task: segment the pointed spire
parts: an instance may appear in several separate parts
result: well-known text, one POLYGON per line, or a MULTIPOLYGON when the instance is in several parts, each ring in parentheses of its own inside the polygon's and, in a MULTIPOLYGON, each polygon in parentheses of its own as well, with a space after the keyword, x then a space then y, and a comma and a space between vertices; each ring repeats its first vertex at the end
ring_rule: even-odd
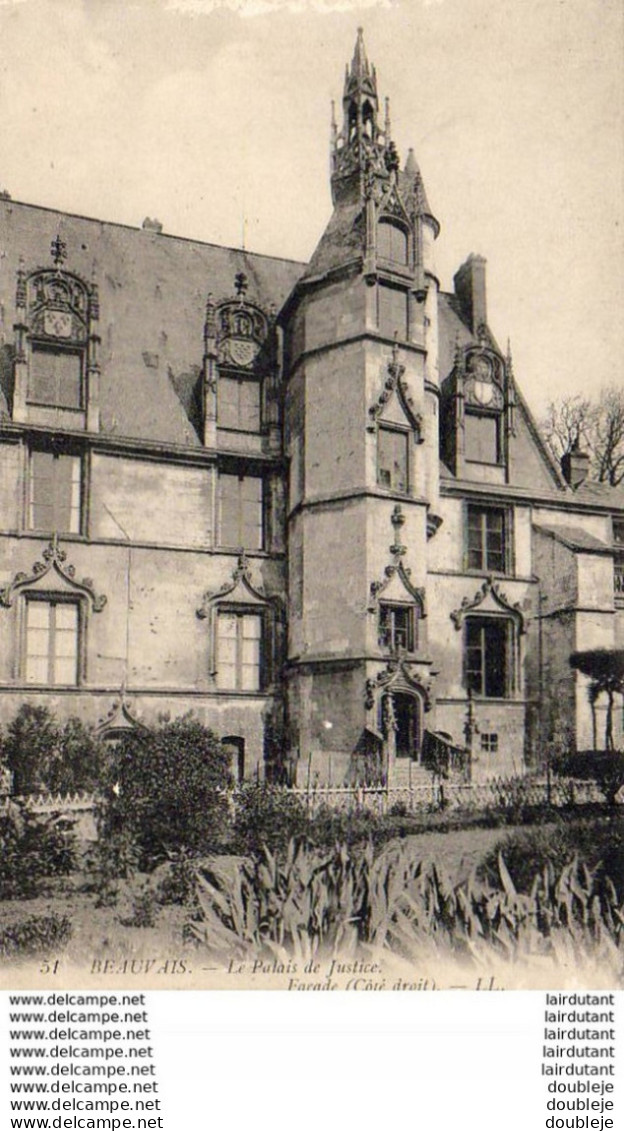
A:
POLYGON ((390 104, 390 100, 387 96, 385 99, 385 115, 384 134, 386 145, 390 142, 391 136, 391 127, 390 104))
POLYGON ((404 171, 405 175, 409 177, 415 177, 419 172, 418 166, 416 162, 413 148, 411 146, 408 151, 404 171))
POLYGON ((369 75, 370 69, 365 47, 362 27, 358 27, 357 31, 357 35, 351 67, 351 76, 362 78, 369 75))
POLYGON ((369 63, 363 37, 363 30, 360 26, 357 32, 357 36, 351 65, 346 67, 344 96, 351 94, 356 90, 366 91, 376 99, 377 95, 375 68, 369 63))

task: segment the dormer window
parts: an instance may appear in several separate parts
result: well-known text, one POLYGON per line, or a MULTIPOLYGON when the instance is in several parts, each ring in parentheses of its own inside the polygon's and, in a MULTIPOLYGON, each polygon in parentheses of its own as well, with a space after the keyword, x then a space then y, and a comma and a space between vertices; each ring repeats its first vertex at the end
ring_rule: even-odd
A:
POLYGON ((31 352, 28 391, 29 403, 72 409, 81 409, 83 405, 83 356, 82 351, 40 343, 32 343, 31 352))
POLYGON ((467 461, 472 462, 497 465, 501 462, 500 426, 501 419, 499 415, 481 413, 466 409, 464 423, 465 445, 465 457, 467 461))
POLYGON ((377 253, 379 258, 404 266, 408 263, 408 238, 407 233, 403 227, 390 219, 381 218, 377 227, 377 253))
POLYGON ((261 432, 261 383, 256 379, 246 377, 220 376, 218 384, 218 426, 224 429, 248 432, 261 432))
POLYGON ((98 393, 99 376, 97 321, 99 313, 97 286, 85 283, 79 276, 60 267, 58 240, 52 246, 57 249, 56 269, 39 269, 27 275, 21 267, 18 273, 16 304, 17 309, 15 375, 13 419, 48 426, 99 430, 98 393))

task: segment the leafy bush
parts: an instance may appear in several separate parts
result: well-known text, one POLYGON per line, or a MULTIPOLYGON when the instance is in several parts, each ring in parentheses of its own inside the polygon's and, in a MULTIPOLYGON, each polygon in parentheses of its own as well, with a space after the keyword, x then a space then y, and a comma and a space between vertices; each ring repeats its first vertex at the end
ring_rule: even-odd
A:
POLYGON ((536 872, 550 865, 559 871, 577 857, 599 876, 610 877, 621 898, 624 898, 624 814, 589 821, 560 819, 544 825, 520 830, 509 834, 496 845, 479 867, 479 875, 491 882, 498 872, 498 853, 502 853, 513 881, 520 891, 529 891, 536 872))
POLYGON ((285 847, 291 838, 308 836, 310 824, 305 805, 298 796, 284 788, 266 783, 245 783, 235 793, 232 849, 239 853, 260 853, 265 845, 274 851, 285 847))
POLYGON ((189 934, 215 954, 286 959, 291 954, 305 959, 318 954, 356 955, 371 947, 388 949, 413 962, 435 955, 445 958, 454 953, 467 961, 483 961, 495 953, 504 958, 547 956, 571 962, 590 956, 612 962, 621 976, 623 911, 611 880, 598 882, 585 866, 574 860, 557 873, 551 865, 535 875, 530 894, 521 894, 514 885, 501 855, 498 859, 498 882, 492 885, 471 879, 454 885, 434 863, 424 867, 408 845, 395 845, 376 856, 370 844, 363 853, 352 853, 344 844, 325 855, 293 841, 281 862, 266 849, 263 859, 248 861, 239 868, 218 874, 205 868, 200 873, 198 891, 201 919, 188 925, 189 934))
POLYGON ((35 915, 0 929, 0 958, 12 959, 36 955, 56 953, 68 943, 72 933, 72 925, 68 917, 55 914, 35 915))
POLYGON ((155 891, 144 883, 134 894, 130 914, 120 920, 123 926, 141 928, 150 928, 155 927, 158 910, 158 903, 155 891))
POLYGON ((226 789, 231 783, 228 755, 217 736, 195 719, 188 715, 171 722, 163 721, 155 731, 143 735, 131 734, 122 740, 108 769, 105 799, 100 815, 100 836, 113 842, 122 834, 128 835, 140 850, 139 867, 151 869, 172 853, 183 849, 194 855, 203 855, 219 846, 223 841, 228 828, 229 805, 226 789))
POLYGON ((132 878, 138 867, 139 861, 139 850, 132 836, 125 829, 117 829, 112 833, 98 838, 85 855, 83 863, 87 878, 84 890, 93 892, 97 895, 96 907, 107 907, 116 905, 121 880, 132 878))
POLYGON ((585 781, 595 781, 607 801, 611 805, 615 804, 617 794, 624 785, 624 751, 608 750, 604 751, 587 751, 570 754, 556 760, 554 764, 555 773, 585 781))
POLYGON ((0 738, 0 758, 13 774, 13 789, 16 794, 23 795, 42 792, 65 793, 96 790, 101 778, 106 755, 103 745, 78 718, 71 718, 61 726, 47 707, 24 704, 0 738))
POLYGON ((156 890, 156 897, 160 906, 173 905, 189 905, 194 901, 196 884, 196 867, 194 862, 185 852, 181 851, 172 858, 165 867, 165 871, 156 890))
POLYGON ((75 844, 73 835, 53 816, 40 816, 31 813, 23 803, 11 801, 0 816, 0 899, 32 898, 40 892, 45 878, 69 874, 75 866, 75 844))

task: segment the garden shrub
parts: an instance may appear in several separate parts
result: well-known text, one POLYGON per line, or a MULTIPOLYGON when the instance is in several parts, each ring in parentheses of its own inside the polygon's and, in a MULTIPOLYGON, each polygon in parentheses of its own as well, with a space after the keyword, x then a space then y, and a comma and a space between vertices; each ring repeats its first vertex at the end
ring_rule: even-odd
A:
POLYGON ((144 883, 133 893, 130 914, 120 918, 121 924, 126 927, 144 928, 151 928, 155 926, 159 907, 156 892, 144 883))
POLYGON ((133 733, 123 738, 108 768, 104 801, 99 818, 100 836, 114 844, 121 834, 128 836, 138 847, 140 869, 151 869, 176 851, 185 850, 192 855, 204 855, 222 845, 228 829, 229 805, 227 790, 231 783, 228 754, 215 734, 189 714, 174 721, 163 721, 152 733, 133 733))
POLYGON ((104 744, 93 735, 80 719, 73 717, 60 725, 48 707, 23 704, 0 738, 0 759, 13 774, 13 792, 18 795, 47 792, 64 794, 96 790, 101 779, 106 756, 104 744))
POLYGON ((514 883, 521 892, 529 891, 537 873, 550 865, 557 871, 577 857, 598 875, 610 878, 620 895, 624 900, 624 813, 591 820, 566 819, 562 816, 543 825, 519 830, 509 834, 499 841, 479 866, 478 875, 491 881, 498 873, 498 853, 502 853, 514 883))
POLYGON ((23 803, 11 801, 0 816, 0 899, 23 899, 32 898, 40 892, 46 878, 67 875, 74 869, 76 860, 75 841, 72 833, 62 826, 55 816, 42 816, 31 813, 23 803))
POLYGON ((45 915, 34 915, 0 929, 0 958, 11 959, 56 953, 66 945, 72 935, 72 924, 68 917, 54 913, 45 915))
POLYGON ((610 806, 615 804, 617 794, 624 785, 624 751, 608 750, 606 751, 586 751, 569 754, 555 760, 553 767, 557 774, 585 781, 595 781, 610 806))
POLYGON ((132 878, 138 867, 140 853, 134 839, 128 830, 119 828, 109 835, 101 835, 84 855, 83 866, 87 877, 83 890, 97 894, 96 907, 115 906, 121 881, 132 878))
POLYGON ((292 838, 308 837, 310 823, 304 802, 295 794, 284 788, 266 783, 250 783, 242 784, 235 794, 233 829, 231 847, 235 852, 245 854, 259 854, 266 845, 273 851, 283 849, 292 838))
POLYGON ((156 891, 156 897, 160 906, 175 905, 190 905, 193 901, 195 896, 196 876, 196 866, 194 862, 185 852, 181 851, 173 856, 164 867, 164 871, 159 881, 156 891))

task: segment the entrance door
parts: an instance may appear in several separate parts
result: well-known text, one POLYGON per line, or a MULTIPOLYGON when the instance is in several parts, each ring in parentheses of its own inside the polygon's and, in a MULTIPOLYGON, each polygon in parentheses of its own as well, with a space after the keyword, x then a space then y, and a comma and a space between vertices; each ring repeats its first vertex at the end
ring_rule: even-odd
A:
POLYGON ((243 782, 245 773, 245 743, 244 738, 237 736, 226 736, 221 740, 224 747, 230 755, 230 760, 231 772, 235 783, 243 782))
POLYGON ((393 693, 393 698, 396 732, 396 758, 410 758, 418 761, 420 757, 420 704, 417 697, 406 693, 393 693))

